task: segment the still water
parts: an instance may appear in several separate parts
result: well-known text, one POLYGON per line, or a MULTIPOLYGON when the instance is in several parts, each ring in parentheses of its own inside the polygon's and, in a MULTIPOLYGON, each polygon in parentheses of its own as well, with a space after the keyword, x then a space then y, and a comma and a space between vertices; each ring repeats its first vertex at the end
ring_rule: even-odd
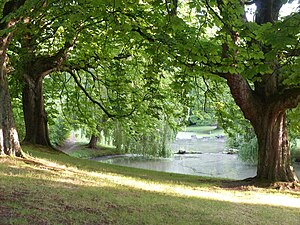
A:
MULTIPOLYGON (((184 136, 184 138, 177 138, 175 142, 170 146, 174 154, 171 158, 163 159, 149 159, 138 156, 126 155, 114 157, 96 158, 93 160, 125 166, 168 172, 205 176, 235 179, 243 179, 255 176, 256 174, 256 166, 244 162, 239 159, 237 154, 226 154, 226 145, 224 137, 216 138, 194 138, 191 135, 191 138, 184 136), (183 151, 192 152, 192 154, 176 154, 179 150, 183 151)), ((300 175, 300 165, 298 163, 294 165, 298 175, 300 175)))

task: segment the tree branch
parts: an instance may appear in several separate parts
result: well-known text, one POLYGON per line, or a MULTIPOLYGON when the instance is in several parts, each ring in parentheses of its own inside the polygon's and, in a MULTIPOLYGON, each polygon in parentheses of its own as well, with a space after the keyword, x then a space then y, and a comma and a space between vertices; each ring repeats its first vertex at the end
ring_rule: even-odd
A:
POLYGON ((141 36, 147 40, 152 43, 155 42, 155 39, 149 35, 145 33, 142 32, 139 26, 138 28, 134 29, 131 30, 135 32, 136 32, 141 35, 141 36))
POLYGON ((59 69, 65 60, 67 56, 68 51, 72 48, 76 39, 74 36, 74 40, 71 44, 71 42, 65 42, 64 46, 53 55, 52 56, 46 55, 37 55, 39 56, 33 55, 32 58, 33 62, 29 70, 31 70, 31 73, 35 75, 37 77, 44 77, 48 75, 52 72, 59 69))
POLYGON ((243 4, 246 5, 251 5, 255 4, 255 1, 244 1, 243 4))
POLYGON ((300 88, 298 87, 296 88, 285 89, 278 97, 278 95, 273 98, 276 103, 276 105, 279 110, 283 110, 290 109, 297 107, 300 102, 300 88), (278 100, 279 98, 279 102, 278 100))
MULTIPOLYGON (((0 21, 2 20, 11 13, 15 12, 18 9, 23 5, 25 4, 26 0, 11 0, 13 1, 8 1, 4 6, 2 15, 3 15, 1 19, 0 17, 0 21)), ((4 29, 12 22, 12 18, 10 21, 6 23, 5 21, 1 23, 0 24, 0 30, 4 29)))
POLYGON ((116 116, 110 113, 106 109, 101 103, 97 101, 92 97, 91 96, 81 84, 77 77, 77 76, 71 69, 67 69, 64 71, 67 71, 73 78, 75 82, 78 86, 81 89, 91 102, 99 106, 106 115, 110 118, 112 118, 116 116))
POLYGON ((237 74, 233 75, 229 75, 225 77, 227 77, 227 83, 230 89, 232 95, 236 103, 240 108, 244 114, 245 118, 249 120, 255 125, 256 117, 257 114, 260 109, 262 104, 259 98, 255 97, 254 93, 246 79, 244 79, 241 75, 237 74))
POLYGON ((300 49, 294 49, 290 51, 284 53, 285 57, 295 57, 300 56, 300 49))

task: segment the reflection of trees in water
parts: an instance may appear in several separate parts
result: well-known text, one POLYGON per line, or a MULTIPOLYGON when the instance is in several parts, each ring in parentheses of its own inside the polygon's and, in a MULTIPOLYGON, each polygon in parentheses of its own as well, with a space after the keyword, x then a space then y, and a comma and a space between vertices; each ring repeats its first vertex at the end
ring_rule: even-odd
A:
POLYGON ((177 152, 180 150, 191 151, 195 151, 208 153, 212 153, 223 152, 225 148, 226 141, 225 138, 201 138, 199 139, 178 139, 171 144, 170 143, 170 148, 174 151, 172 152, 177 152))
POLYGON ((178 157, 174 157, 174 161, 176 161, 178 166, 182 172, 194 175, 215 177, 219 177, 233 179, 243 179, 250 176, 254 176, 256 170, 255 166, 249 166, 244 163, 238 159, 237 155, 231 155, 219 153, 206 153, 192 157, 188 154, 178 157))
MULTIPOLYGON (((256 167, 243 162, 239 159, 237 155, 224 154, 220 153, 205 153, 203 154, 192 154, 176 155, 169 159, 148 159, 141 157, 122 157, 103 160, 101 161, 125 166, 148 169, 151 170, 180 173, 202 176, 219 177, 233 179, 243 179, 248 177, 255 176, 256 172, 256 167)), ((295 168, 298 174, 300 174, 300 163, 295 168)))

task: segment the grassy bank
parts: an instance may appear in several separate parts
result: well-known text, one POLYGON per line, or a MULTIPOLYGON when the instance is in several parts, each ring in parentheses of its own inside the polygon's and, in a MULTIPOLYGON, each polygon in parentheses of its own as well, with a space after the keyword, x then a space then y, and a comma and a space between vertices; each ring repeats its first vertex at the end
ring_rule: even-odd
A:
POLYGON ((70 156, 84 159, 88 159, 93 158, 105 156, 112 155, 120 154, 115 147, 111 146, 106 146, 98 145, 96 149, 92 149, 87 147, 87 143, 75 143, 76 147, 77 145, 76 149, 73 150, 68 153, 70 156))
POLYGON ((224 188, 222 184, 231 182, 217 179, 150 171, 105 164, 71 157, 64 154, 50 151, 46 149, 28 147, 24 147, 25 151, 29 152, 35 159, 31 161, 6 158, 0 158, 0 224, 121 224, 255 224, 299 224, 300 194, 296 193, 281 192, 251 187, 241 190, 234 188, 224 188))

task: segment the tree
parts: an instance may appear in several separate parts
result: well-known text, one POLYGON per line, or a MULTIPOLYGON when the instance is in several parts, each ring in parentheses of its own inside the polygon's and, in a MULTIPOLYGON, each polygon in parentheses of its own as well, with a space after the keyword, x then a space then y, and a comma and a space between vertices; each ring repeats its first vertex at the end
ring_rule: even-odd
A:
POLYGON ((26 18, 26 23, 18 29, 19 33, 15 34, 14 45, 11 49, 17 56, 13 57, 12 63, 14 67, 14 75, 17 79, 22 80, 22 93, 23 109, 25 125, 25 135, 24 142, 34 144, 51 146, 49 135, 47 114, 45 110, 44 100, 43 85, 44 78, 53 72, 59 70, 61 65, 66 59, 68 53, 75 43, 75 41, 81 29, 85 29, 82 23, 89 17, 88 10, 85 15, 79 10, 80 6, 79 2, 60 1, 59 3, 50 1, 48 2, 40 2, 39 6, 41 10, 37 13, 31 13, 30 17, 26 18))
MULTIPOLYGON (((48 133, 47 116, 44 105, 43 86, 43 79, 54 71, 60 71, 69 70, 69 65, 72 64, 72 68, 77 70, 81 69, 87 71, 92 69, 105 61, 111 61, 130 57, 131 48, 137 48, 140 42, 134 42, 135 44, 131 45, 129 39, 126 35, 134 22, 129 18, 134 14, 132 10, 138 11, 138 8, 134 7, 133 3, 117 4, 110 1, 103 1, 102 4, 92 1, 64 1, 56 2, 49 1, 40 3, 40 11, 26 18, 27 21, 15 37, 15 47, 11 49, 19 56, 15 59, 14 72, 19 80, 21 77, 24 83, 22 93, 24 118, 25 122, 26 133, 24 141, 30 143, 51 146, 48 133), (68 57, 72 58, 66 62, 68 57), (104 37, 105 31, 108 34, 104 37), (76 46, 79 42, 81 46, 76 46), (85 7, 84 11, 81 9, 85 7)), ((108 110, 98 104, 105 113, 109 114, 108 110)), ((119 101, 119 109, 122 103, 125 108, 125 101, 119 101)))
POLYGON ((0 151, 1 155, 20 156, 23 154, 21 148, 12 113, 12 109, 10 95, 9 93, 7 77, 8 73, 8 62, 7 51, 10 43, 13 37, 13 28, 19 21, 18 16, 10 17, 8 16, 14 12, 15 16, 20 7, 25 4, 25 0, 19 1, 9 1, 5 3, 1 3, 0 8, 2 11, 0 15, 2 23, 0 23, 0 105, 0 151))
MULTIPOLYGON (((299 74, 299 13, 295 13, 285 18, 279 20, 279 10, 287 0, 257 0, 253 2, 229 0, 191 1, 187 3, 192 9, 190 14, 184 12, 185 8, 176 1, 156 1, 140 4, 136 1, 98 1, 44 1, 26 0, 18 1, 13 0, 2 3, 2 17, 0 47, 1 88, 0 93, 1 108, 0 115, 0 137, 1 153, 15 155, 20 149, 13 120, 7 82, 8 64, 7 51, 13 36, 17 37, 18 32, 26 34, 20 42, 29 52, 28 62, 24 61, 27 66, 36 61, 34 72, 24 69, 22 76, 28 80, 27 84, 37 81, 31 90, 25 84, 24 96, 29 96, 35 91, 40 93, 44 70, 45 59, 50 61, 52 71, 65 58, 64 54, 57 56, 59 52, 72 46, 72 40, 78 37, 78 45, 69 52, 68 59, 57 69, 66 71, 89 100, 98 105, 109 118, 125 118, 135 115, 139 118, 153 122, 148 116, 158 119, 173 118, 179 99, 188 99, 194 84, 195 74, 212 78, 217 77, 225 79, 235 101, 252 125, 258 140, 258 156, 257 179, 271 181, 298 181, 291 166, 286 117, 286 111, 297 106, 300 101, 299 74), (64 20, 49 19, 50 24, 43 26, 46 35, 49 26, 57 30, 53 33, 61 39, 56 47, 51 49, 48 41, 43 47, 43 34, 38 41, 39 47, 47 49, 50 54, 32 54, 31 41, 33 37, 29 31, 37 31, 29 27, 39 23, 31 23, 32 17, 43 19, 50 9, 48 5, 65 15, 64 20), (245 5, 253 3, 257 6, 255 22, 247 22, 245 14, 245 5), (83 6, 88 10, 88 14, 83 17, 83 6), (31 18, 24 16, 29 8, 31 18), (80 35, 75 34, 79 25, 80 35), (75 10, 74 16, 70 12, 71 8, 75 10), (143 109, 149 114, 141 113, 143 109), (89 28, 81 30, 81 26, 89 28)), ((40 94, 37 106, 41 122, 28 120, 35 126, 44 126, 46 121, 42 105, 43 99, 40 94)), ((24 107, 34 105, 33 101, 29 100, 24 107)), ((154 131, 159 122, 155 121, 153 127, 154 131)), ((138 121, 132 120, 133 124, 138 121)))
MULTIPOLYGON (((257 180, 294 182, 298 179, 291 165, 286 116, 286 111, 297 106, 300 101, 299 74, 299 40, 299 21, 300 14, 296 13, 283 19, 279 20, 279 10, 286 1, 276 0, 265 1, 257 0, 253 2, 257 6, 255 22, 250 22, 246 20, 244 7, 247 2, 229 1, 206 1, 201 7, 211 20, 211 25, 219 28, 216 36, 210 40, 218 44, 213 48, 206 48, 202 54, 206 59, 199 62, 207 72, 220 76, 226 80, 232 96, 244 115, 250 122, 254 129, 258 142, 258 151, 257 180)), ((198 44, 203 47, 203 42, 198 44)))
POLYGON ((92 135, 88 144, 88 148, 95 149, 97 148, 98 137, 94 135, 92 135))
POLYGON ((80 23, 91 15, 83 16, 83 13, 78 2, 62 1, 58 3, 55 1, 42 1, 28 0, 16 1, 12 0, 1 3, 2 14, 1 33, 1 78, 1 97, 3 105, 1 119, 8 121, 3 122, 4 130, 3 145, 11 142, 17 144, 19 140, 13 141, 9 140, 17 137, 15 128, 8 129, 14 126, 11 110, 11 106, 7 83, 7 65, 8 61, 7 52, 9 48, 18 56, 15 61, 10 61, 10 65, 13 69, 10 72, 18 83, 23 82, 23 107, 26 131, 25 141, 34 144, 51 145, 48 134, 47 117, 44 106, 43 89, 43 80, 45 76, 58 69, 59 66, 66 57, 66 53, 73 43, 74 39, 79 32, 75 28, 80 28, 80 23), (64 27, 66 32, 62 35, 63 31, 60 29, 64 27), (14 40, 14 46, 11 45, 14 40), (76 10, 76 17, 74 15, 76 10))

